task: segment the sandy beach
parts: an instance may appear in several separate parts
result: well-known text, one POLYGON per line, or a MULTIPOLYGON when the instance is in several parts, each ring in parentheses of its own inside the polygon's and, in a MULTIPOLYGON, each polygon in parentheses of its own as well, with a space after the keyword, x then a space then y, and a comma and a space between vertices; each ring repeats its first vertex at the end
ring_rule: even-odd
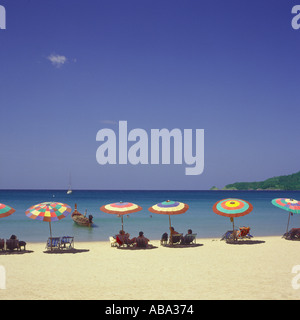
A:
POLYGON ((170 248, 160 246, 159 241, 150 242, 158 248, 134 250, 111 248, 109 242, 87 242, 75 243, 76 253, 49 254, 44 253, 45 243, 27 243, 27 253, 0 254, 0 265, 5 268, 6 276, 6 289, 0 290, 0 299, 99 299, 103 300, 110 299, 154 300, 201 299, 300 299, 300 289, 293 288, 292 281, 298 274, 292 273, 292 268, 300 263, 300 242, 287 241, 279 237, 256 237, 254 244, 228 244, 218 239, 197 239, 198 247, 184 248, 170 248))

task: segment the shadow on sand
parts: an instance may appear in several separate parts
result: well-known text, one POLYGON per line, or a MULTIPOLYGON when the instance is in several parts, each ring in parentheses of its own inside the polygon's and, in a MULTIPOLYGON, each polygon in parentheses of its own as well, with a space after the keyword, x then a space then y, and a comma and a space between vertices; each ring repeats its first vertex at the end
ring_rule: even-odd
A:
POLYGON ((127 246, 123 247, 117 247, 117 249, 122 250, 148 250, 155 249, 159 248, 157 246, 149 245, 149 246, 145 248, 145 247, 129 246, 125 247, 127 246))
POLYGON ((0 251, 0 255, 22 255, 28 253, 32 253, 35 251, 29 250, 4 250, 5 251, 0 251))
POLYGON ((173 248, 191 248, 200 247, 204 245, 202 244, 191 244, 187 245, 175 244, 174 245, 166 244, 167 245, 162 245, 162 247, 173 248))
POLYGON ((43 251, 44 253, 49 254, 73 254, 87 252, 91 251, 88 249, 79 249, 71 248, 73 249, 62 250, 58 249, 54 249, 51 251, 52 250, 43 251))
POLYGON ((260 244, 265 243, 265 241, 259 240, 243 240, 233 241, 227 240, 226 243, 232 245, 249 245, 260 244))

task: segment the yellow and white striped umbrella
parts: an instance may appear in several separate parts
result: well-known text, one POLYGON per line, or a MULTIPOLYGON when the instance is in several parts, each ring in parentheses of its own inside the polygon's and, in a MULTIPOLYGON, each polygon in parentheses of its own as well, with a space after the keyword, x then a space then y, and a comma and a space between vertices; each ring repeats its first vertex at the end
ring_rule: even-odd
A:
POLYGON ((170 226, 171 228, 171 220, 170 215, 176 215, 184 213, 189 209, 189 205, 186 204, 181 202, 168 200, 157 204, 153 206, 148 209, 150 212, 158 214, 162 214, 169 215, 169 220, 170 226))
POLYGON ((123 229, 123 215, 125 215, 143 210, 141 209, 143 208, 138 205, 130 202, 116 202, 118 203, 113 203, 105 205, 104 204, 101 208, 100 206, 100 210, 106 213, 113 214, 117 214, 115 215, 121 216, 122 220, 122 231, 123 229))

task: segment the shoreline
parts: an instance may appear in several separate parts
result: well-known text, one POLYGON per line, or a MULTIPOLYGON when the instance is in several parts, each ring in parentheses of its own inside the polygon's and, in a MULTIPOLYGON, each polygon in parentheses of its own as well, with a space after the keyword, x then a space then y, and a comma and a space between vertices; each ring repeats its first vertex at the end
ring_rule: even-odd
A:
MULTIPOLYGON (((97 243, 104 244, 110 244, 109 238, 108 240, 94 240, 86 241, 82 240, 76 241, 75 237, 74 239, 74 243, 76 244, 77 243, 87 244, 89 243, 93 244, 97 243)), ((221 241, 221 237, 197 237, 196 240, 197 243, 203 241, 217 241, 226 242, 222 240, 221 241)), ((282 236, 276 235, 269 235, 265 236, 254 236, 253 238, 254 242, 256 240, 260 240, 257 238, 265 239, 265 240, 269 238, 279 238, 283 240, 282 236)), ((44 245, 44 247, 46 243, 48 238, 44 241, 26 241, 26 246, 29 245, 44 245)), ((160 242, 160 239, 150 239, 150 243, 153 242, 160 242)), ((297 242, 297 241, 286 240, 286 241, 297 242)), ((1 250, 0 252, 1 254, 1 250)))
MULTIPOLYGON (((74 237, 74 242, 77 243, 99 243, 97 242, 104 243, 109 243, 109 239, 105 240, 80 240, 76 241, 76 237, 74 237)), ((223 231, 225 232, 221 235, 217 237, 202 237, 196 238, 197 241, 204 240, 215 240, 213 241, 220 240, 221 242, 221 238, 223 234, 227 231, 223 231)), ((283 234, 279 235, 277 234, 273 235, 257 235, 253 236, 254 241, 257 237, 262 238, 270 238, 275 237, 282 238, 283 236, 283 234)), ((34 241, 28 240, 30 241, 23 240, 26 241, 27 243, 36 244, 44 244, 46 243, 48 238, 46 237, 45 236, 45 241, 34 241)), ((152 239, 151 237, 150 241, 156 241, 160 242, 161 239, 152 239)))
POLYGON ((292 272, 294 266, 300 265, 300 241, 290 241, 277 237, 268 236, 254 238, 252 243, 230 244, 215 238, 197 238, 197 246, 191 247, 162 247, 157 239, 149 241, 156 248, 135 250, 113 248, 108 241, 82 242, 75 242, 76 252, 49 254, 45 253, 45 243, 28 243, 26 247, 27 252, 22 254, 0 254, 0 265, 6 269, 6 290, 0 290, 0 300, 29 300, 44 299, 71 300, 75 299, 88 300, 216 300, 224 299, 237 300, 249 299, 262 300, 276 299, 280 300, 284 299, 300 300, 300 290, 296 290, 292 285, 292 281, 297 275, 292 272))

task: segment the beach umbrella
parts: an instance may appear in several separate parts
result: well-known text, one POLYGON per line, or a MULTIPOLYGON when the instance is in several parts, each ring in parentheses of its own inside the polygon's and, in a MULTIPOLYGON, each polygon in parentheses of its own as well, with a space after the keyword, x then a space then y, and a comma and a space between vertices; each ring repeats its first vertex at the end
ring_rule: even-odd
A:
POLYGON ((38 204, 37 204, 27 209, 25 213, 27 217, 36 220, 49 222, 50 234, 51 239, 52 237, 51 222, 58 221, 66 217, 71 211, 71 207, 66 204, 65 204, 58 202, 46 202, 38 204))
POLYGON ((213 211, 217 214, 222 216, 229 217, 231 222, 233 223, 233 232, 234 230, 234 218, 244 216, 250 213, 253 209, 253 208, 252 204, 244 200, 231 198, 227 198, 219 201, 215 203, 213 207, 213 211))
POLYGON ((289 214, 287 228, 286 232, 288 232, 289 223, 291 214, 300 214, 300 201, 294 199, 284 198, 279 198, 271 200, 272 204, 280 208, 289 212, 289 214))
POLYGON ((121 217, 122 221, 122 231, 123 229, 123 216, 128 214, 137 212, 142 210, 142 206, 141 208, 139 205, 129 202, 125 202, 119 201, 121 202, 113 203, 101 206, 100 209, 102 211, 109 214, 115 214, 121 217))
POLYGON ((163 202, 162 202, 155 205, 149 208, 148 210, 153 213, 160 214, 168 215, 169 217, 169 224, 171 228, 171 215, 176 215, 184 213, 189 209, 189 206, 186 204, 181 202, 168 200, 163 202))
POLYGON ((13 208, 9 206, 4 204, 0 204, 0 218, 3 218, 8 216, 14 213, 15 212, 15 208, 14 210, 13 208))

